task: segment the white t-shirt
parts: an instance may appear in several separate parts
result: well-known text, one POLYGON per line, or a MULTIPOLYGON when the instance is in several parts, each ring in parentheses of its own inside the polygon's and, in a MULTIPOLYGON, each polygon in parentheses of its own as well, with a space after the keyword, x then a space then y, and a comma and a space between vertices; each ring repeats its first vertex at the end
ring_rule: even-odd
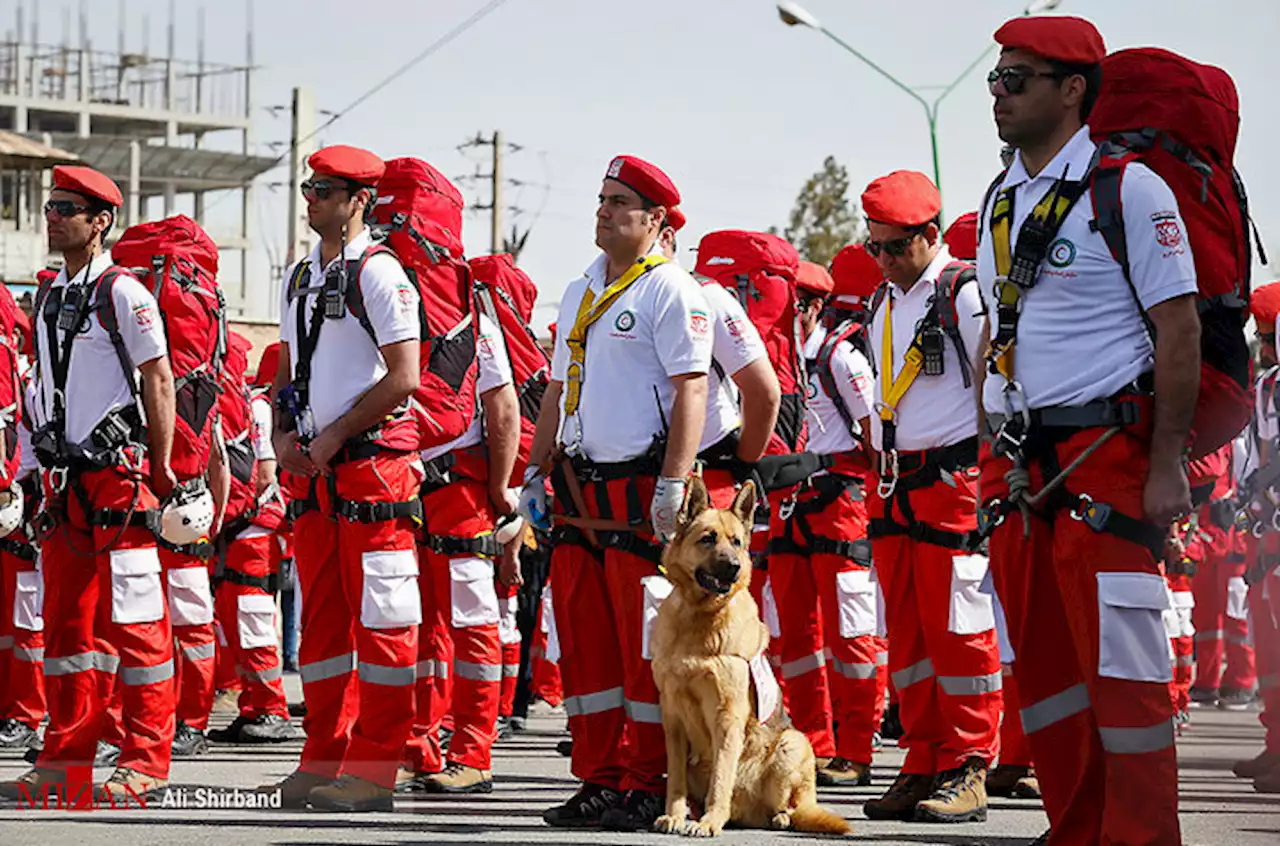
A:
POLYGON ((702 291, 713 316, 713 359, 720 369, 713 366, 708 374, 707 416, 699 449, 703 450, 717 443, 741 425, 740 396, 732 377, 744 368, 767 355, 763 340, 735 295, 722 285, 713 282, 702 285, 702 291))
MULTIPOLYGON (((17 427, 18 442, 20 454, 20 460, 17 479, 22 479, 40 467, 32 447, 31 438, 31 431, 28 425, 28 415, 23 415, 17 427)), ((24 383, 24 408, 32 408, 35 401, 34 380, 26 379, 24 383)))
MULTIPOLYGON (((569 386, 562 392, 560 441, 571 447, 577 443, 591 461, 613 463, 637 458, 647 452, 655 435, 664 434, 664 419, 669 421, 675 393, 672 377, 709 372, 713 341, 711 310, 699 284, 674 262, 666 262, 643 275, 625 291, 587 332, 586 355, 579 408, 573 421, 563 413, 569 386)), ((561 301, 551 374, 552 379, 565 382, 570 358, 567 341, 587 286, 599 297, 607 287, 607 258, 601 254, 580 279, 570 283, 561 301)))
POLYGON ((255 458, 260 461, 275 461, 276 457, 272 441, 273 423, 273 412, 268 396, 264 394, 256 394, 251 399, 250 407, 252 415, 251 441, 255 458))
MULTIPOLYGON (((123 343, 134 366, 132 373, 125 374, 111 340, 97 315, 91 315, 81 326, 72 347, 66 385, 66 436, 69 443, 82 444, 108 413, 134 404, 129 381, 139 384, 138 367, 168 354, 163 324, 155 299, 143 284, 125 272, 113 283, 112 302, 123 343)), ((55 348, 60 357, 66 332, 55 330, 55 338, 49 338, 47 321, 38 313, 33 320, 38 341, 39 359, 34 379, 39 385, 31 406, 32 424, 39 428, 51 419, 55 389, 52 354, 55 348)), ((100 254, 90 265, 85 296, 95 298, 94 281, 113 264, 109 256, 100 254)), ((65 267, 54 279, 48 297, 60 299, 68 284, 65 267)), ((79 285, 85 276, 83 269, 75 278, 79 285)))
MULTIPOLYGON (((359 283, 367 315, 377 338, 376 346, 349 308, 341 319, 325 319, 311 363, 310 405, 318 433, 350 411, 362 396, 386 375, 387 368, 379 348, 419 337, 419 293, 394 257, 380 253, 366 261, 359 283)), ((297 336, 297 305, 306 302, 303 332, 307 332, 316 306, 323 308, 324 269, 320 267, 320 247, 318 243, 306 260, 308 273, 301 294, 290 299, 289 289, 297 264, 291 266, 285 274, 281 297, 281 341, 289 347, 291 375, 295 374, 301 353, 300 340, 297 336)), ((371 242, 367 228, 346 244, 345 257, 349 260, 358 259, 371 242)))
MULTIPOLYGON (((820 374, 812 366, 808 375, 808 399, 806 411, 808 426, 808 451, 820 455, 836 455, 853 450, 859 445, 854 433, 849 430, 839 412, 837 405, 822 386, 820 374)), ((859 420, 872 414, 874 402, 874 374, 865 356, 847 340, 837 345, 830 360, 830 368, 835 386, 856 427, 859 420)), ((804 356, 807 361, 815 360, 828 334, 825 327, 819 325, 804 343, 804 356)))
MULTIPOLYGON (((898 403, 895 447, 900 451, 917 451, 952 445, 977 434, 976 378, 966 387, 959 357, 951 337, 943 336, 943 372, 941 376, 919 375, 898 403)), ((883 401, 887 366, 881 358, 886 313, 892 316, 893 365, 892 376, 900 374, 906 353, 914 339, 917 325, 928 311, 933 299, 935 281, 952 259, 944 246, 912 287, 905 292, 895 284, 886 285, 887 294, 875 312, 869 334, 869 349, 877 374, 874 395, 876 401, 883 401)), ((976 375, 981 364, 980 334, 986 321, 976 283, 962 285, 955 297, 959 328, 972 373, 976 375)), ((871 415, 873 447, 882 450, 882 424, 878 412, 871 415)))
MULTIPOLYGON (((476 348, 478 365, 477 392, 480 396, 514 382, 514 377, 501 328, 490 319, 487 314, 481 313, 478 320, 479 331, 476 348)), ((482 407, 478 402, 476 415, 467 430, 454 441, 425 450, 420 454, 425 462, 450 452, 480 444, 483 439, 482 407)))
MULTIPOLYGON (((1144 309, 1197 290, 1195 267, 1175 197, 1164 181, 1147 167, 1137 164, 1126 167, 1120 187, 1132 288, 1099 233, 1090 229, 1094 215, 1090 196, 1081 197, 1063 222, 1039 271, 1036 285, 1024 294, 1014 353, 1014 373, 1031 408, 1081 405, 1113 395, 1153 367, 1153 348, 1134 295, 1135 289, 1144 309)), ((1015 186, 1011 231, 1014 242, 1024 221, 1066 170, 1067 179, 1079 179, 1086 171, 1096 148, 1084 126, 1034 179, 1028 176, 1019 153, 1014 159, 1001 188, 1015 186)), ((981 295, 989 299, 996 274, 989 217, 996 197, 994 192, 983 219, 977 265, 981 295)), ((989 412, 1006 413, 1004 377, 994 373, 986 379, 983 402, 989 412)), ((995 309, 990 315, 995 332, 995 309)))

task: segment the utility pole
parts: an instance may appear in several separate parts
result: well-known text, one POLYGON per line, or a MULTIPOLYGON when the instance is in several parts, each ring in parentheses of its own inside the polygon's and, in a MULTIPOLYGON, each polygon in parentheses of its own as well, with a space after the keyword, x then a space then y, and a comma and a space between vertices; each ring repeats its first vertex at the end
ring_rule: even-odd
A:
POLYGON ((502 136, 500 131, 495 129, 492 142, 493 152, 491 174, 491 254, 497 255, 503 251, 503 205, 502 198, 503 176, 502 162, 503 150, 502 136))
POLYGON ((308 230, 304 209, 301 204, 300 185, 305 172, 306 162, 316 146, 314 136, 316 112, 313 95, 310 89, 305 87, 294 87, 292 98, 291 129, 289 160, 288 223, 286 264, 291 264, 310 251, 310 243, 305 234, 308 230))

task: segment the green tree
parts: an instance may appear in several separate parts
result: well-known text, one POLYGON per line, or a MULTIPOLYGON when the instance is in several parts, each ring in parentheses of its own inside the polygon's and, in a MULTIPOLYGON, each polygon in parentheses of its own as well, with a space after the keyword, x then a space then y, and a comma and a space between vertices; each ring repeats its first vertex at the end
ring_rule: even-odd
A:
MULTIPOLYGON (((826 266, 840 249, 860 238, 862 228, 857 205, 847 196, 850 184, 848 170, 832 156, 828 156, 820 169, 809 178, 797 196, 788 224, 781 235, 796 247, 802 258, 826 266)), ((771 232, 777 235, 777 228, 772 228, 771 232)))

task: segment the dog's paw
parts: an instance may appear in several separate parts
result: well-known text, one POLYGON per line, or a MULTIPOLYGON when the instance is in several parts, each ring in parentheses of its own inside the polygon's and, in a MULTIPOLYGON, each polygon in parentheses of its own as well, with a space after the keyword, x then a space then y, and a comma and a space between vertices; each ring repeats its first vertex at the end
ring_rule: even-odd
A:
POLYGON ((718 821, 704 819, 695 823, 691 823, 687 825, 682 829, 681 834, 689 837, 700 838, 706 838, 719 836, 723 829, 725 823, 718 821))
POLYGON ((771 819, 770 824, 771 829, 781 831, 791 829, 791 815, 784 811, 777 814, 771 819))
POLYGON ((681 833, 683 829, 687 826, 687 820, 684 816, 668 815, 663 815, 656 820, 653 826, 653 830, 659 833, 672 834, 681 833))

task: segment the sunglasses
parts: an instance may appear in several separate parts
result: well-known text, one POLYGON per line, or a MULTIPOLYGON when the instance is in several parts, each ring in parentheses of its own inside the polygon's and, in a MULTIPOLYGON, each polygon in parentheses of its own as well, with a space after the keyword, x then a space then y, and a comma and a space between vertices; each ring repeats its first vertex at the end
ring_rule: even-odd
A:
POLYGON ((892 257, 902 257, 915 239, 920 236, 921 232, 916 232, 908 236, 885 241, 876 241, 869 238, 863 243, 868 254, 873 258, 877 258, 883 252, 892 257))
POLYGON ((1041 72, 1023 67, 1005 67, 991 70, 987 76, 988 89, 994 96, 997 92, 995 87, 999 84, 1008 95, 1019 95, 1025 90, 1028 79, 1041 78, 1060 79, 1063 75, 1059 72, 1041 72))
POLYGON ((81 213, 90 211, 90 207, 82 204, 78 204, 70 200, 54 200, 50 199, 44 204, 43 208, 45 215, 54 214, 61 218, 69 218, 81 213))
POLYGON ((310 179, 301 183, 301 193, 305 197, 311 194, 321 200, 329 199, 334 190, 349 190, 346 183, 333 181, 325 179, 310 179))

